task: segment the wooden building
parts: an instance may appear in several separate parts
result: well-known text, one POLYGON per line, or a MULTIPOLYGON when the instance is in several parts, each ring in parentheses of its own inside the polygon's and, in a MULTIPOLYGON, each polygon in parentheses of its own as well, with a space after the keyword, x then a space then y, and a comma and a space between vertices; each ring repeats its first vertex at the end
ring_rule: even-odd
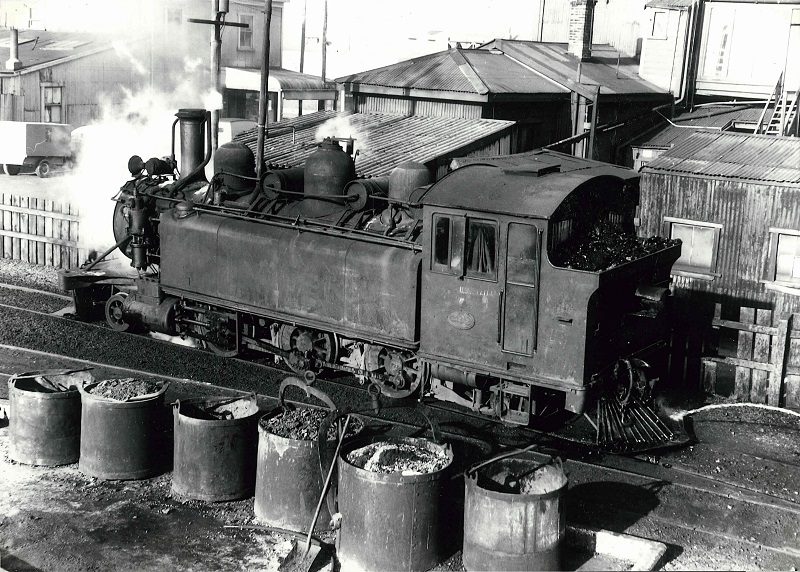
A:
POLYGON ((674 287, 679 295, 697 304, 700 312, 713 312, 714 303, 721 303, 727 309, 745 306, 770 309, 780 314, 800 311, 800 139, 792 138, 719 132, 696 132, 678 145, 664 152, 641 170, 640 235, 658 234, 683 239, 682 255, 673 268, 674 287))

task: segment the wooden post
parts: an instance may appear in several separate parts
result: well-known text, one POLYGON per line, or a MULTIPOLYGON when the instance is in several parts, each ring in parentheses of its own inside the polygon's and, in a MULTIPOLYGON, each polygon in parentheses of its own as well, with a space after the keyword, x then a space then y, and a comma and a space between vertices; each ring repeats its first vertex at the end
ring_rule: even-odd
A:
MULTIPOLYGON (((743 366, 737 366, 735 376, 735 394, 737 401, 748 401, 750 396, 751 376, 751 369, 743 366)), ((737 358, 745 360, 752 360, 753 354, 754 336, 753 332, 739 331, 738 335, 737 358)), ((740 307, 740 323, 750 325, 755 323, 755 308, 740 307)))
MULTIPOLYGON (((769 376, 767 371, 754 369, 752 372, 752 382, 750 396, 750 401, 754 403, 761 403, 763 404, 767 402, 767 391, 769 376)), ((753 360, 762 363, 770 363, 770 352, 771 336, 767 334, 760 334, 756 333, 755 337, 753 353, 753 360)), ((762 310, 760 309, 756 311, 756 324, 762 326, 772 326, 773 312, 770 310, 762 310)))
POLYGON ((778 329, 778 334, 773 337, 772 348, 772 358, 773 370, 770 375, 767 400, 768 404, 775 406, 780 406, 782 391, 783 381, 786 374, 786 368, 788 349, 790 339, 789 335, 793 318, 791 313, 786 320, 779 320, 778 329))

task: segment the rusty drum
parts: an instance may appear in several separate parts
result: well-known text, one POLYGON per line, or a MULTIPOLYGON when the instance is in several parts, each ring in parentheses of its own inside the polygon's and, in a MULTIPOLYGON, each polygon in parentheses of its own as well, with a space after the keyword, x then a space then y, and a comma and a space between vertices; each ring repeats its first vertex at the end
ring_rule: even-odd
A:
POLYGON ((9 458, 23 464, 55 466, 77 462, 80 454, 80 434, 81 400, 77 386, 93 378, 86 372, 40 371, 15 375, 8 380, 9 400, 9 458))
POLYGON ((465 481, 465 495, 463 563, 468 571, 529 571, 560 570, 560 551, 565 532, 564 494, 567 488, 568 480, 561 467, 543 463, 531 457, 521 457, 502 459, 466 476, 465 481))
POLYGON ((129 480, 153 477, 168 469, 171 457, 168 445, 165 419, 164 396, 169 384, 165 383, 157 392, 129 401, 118 401, 104 398, 91 393, 94 383, 80 388, 82 402, 79 470, 87 475, 108 480, 129 480))
POLYGON ((339 511, 342 515, 337 552, 343 570, 367 570, 426 571, 443 559, 444 537, 448 524, 442 517, 448 468, 453 459, 450 449, 425 439, 405 438, 383 438, 383 442, 409 445, 448 455, 447 466, 433 472, 420 474, 376 473, 357 466, 348 461, 348 454, 367 444, 363 441, 356 441, 344 447, 339 459, 339 511))
POLYGON ((181 496, 211 502, 227 501, 245 498, 253 495, 255 480, 256 445, 256 426, 259 413, 255 395, 243 398, 209 398, 176 402, 173 409, 174 456, 173 460, 172 491, 181 496))

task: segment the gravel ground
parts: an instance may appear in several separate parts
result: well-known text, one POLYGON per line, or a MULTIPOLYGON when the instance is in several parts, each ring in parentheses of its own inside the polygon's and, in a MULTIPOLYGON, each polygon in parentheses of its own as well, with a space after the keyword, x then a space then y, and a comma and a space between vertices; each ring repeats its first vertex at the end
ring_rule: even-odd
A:
POLYGON ((58 270, 54 268, 15 260, 0 258, 0 282, 21 286, 39 289, 55 293, 64 294, 64 291, 60 289, 58 281, 58 270))
POLYGON ((51 313, 59 311, 70 305, 70 302, 51 296, 44 294, 17 290, 0 286, 0 303, 17 307, 21 307, 44 313, 51 313))

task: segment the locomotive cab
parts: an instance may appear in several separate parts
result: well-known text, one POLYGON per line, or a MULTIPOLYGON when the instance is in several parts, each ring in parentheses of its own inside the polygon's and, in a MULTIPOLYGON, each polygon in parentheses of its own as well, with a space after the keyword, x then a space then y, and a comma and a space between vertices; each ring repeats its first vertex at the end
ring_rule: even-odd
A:
MULTIPOLYGON (((421 322, 420 357, 430 365, 433 394, 500 417, 510 423, 527 424, 536 410, 537 393, 558 401, 558 406, 577 413, 583 412, 588 393, 620 358, 631 356, 662 339, 659 328, 650 328, 651 335, 632 340, 623 336, 627 316, 642 308, 636 292, 668 284, 670 267, 679 254, 678 246, 598 272, 560 266, 561 253, 597 225, 612 223, 632 234, 638 190, 635 172, 594 163, 562 172, 560 164, 505 165, 474 164, 459 168, 432 186, 423 198, 424 242, 430 254, 423 262, 422 305, 429 319, 421 322)), ((654 316, 654 322, 663 322, 663 316, 654 316)))

